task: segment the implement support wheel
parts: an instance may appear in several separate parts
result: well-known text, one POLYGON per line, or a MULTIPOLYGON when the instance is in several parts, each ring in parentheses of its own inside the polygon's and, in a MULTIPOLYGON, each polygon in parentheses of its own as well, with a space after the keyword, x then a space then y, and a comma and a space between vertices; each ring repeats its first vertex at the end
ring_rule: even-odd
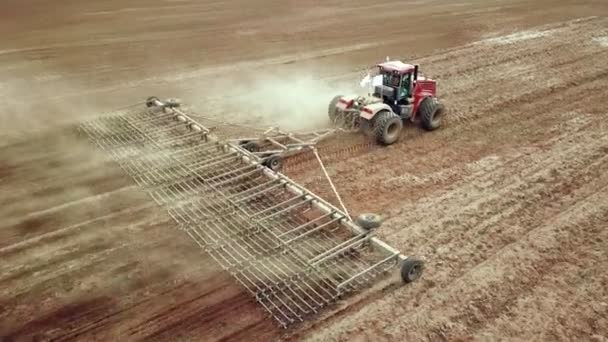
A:
POLYGON ((275 155, 268 157, 263 163, 263 165, 276 172, 277 172, 282 169, 283 163, 283 158, 279 155, 275 155))
POLYGON ((422 260, 412 257, 406 259, 403 263, 401 267, 401 275, 403 282, 408 283, 412 282, 418 279, 422 275, 424 268, 424 264, 422 260))

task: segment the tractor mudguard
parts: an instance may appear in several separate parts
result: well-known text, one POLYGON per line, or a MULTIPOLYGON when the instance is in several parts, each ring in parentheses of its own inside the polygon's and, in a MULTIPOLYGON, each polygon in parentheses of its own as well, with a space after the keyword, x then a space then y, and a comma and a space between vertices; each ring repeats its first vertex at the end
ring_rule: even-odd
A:
POLYGON ((357 97, 357 95, 344 95, 346 96, 341 96, 338 100, 336 104, 336 107, 341 110, 346 110, 350 108, 353 104, 357 97))
POLYGON ((392 113, 393 111, 390 106, 384 103, 378 102, 379 103, 374 103, 367 105, 362 109, 360 113, 360 117, 369 120, 373 119, 375 115, 379 112, 383 110, 386 110, 392 113))

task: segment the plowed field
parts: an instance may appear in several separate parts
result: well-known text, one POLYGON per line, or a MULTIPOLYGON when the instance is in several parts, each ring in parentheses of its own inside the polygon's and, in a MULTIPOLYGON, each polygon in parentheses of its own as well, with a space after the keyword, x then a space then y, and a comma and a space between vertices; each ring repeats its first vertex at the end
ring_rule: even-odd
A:
MULTIPOLYGON (((241 1, 70 1, 8 0, 0 4, 0 129, 0 340, 200 340, 412 341, 477 340, 608 341, 608 35, 608 5, 603 1, 392 1, 241 1), (402 287, 395 275, 340 303, 313 320, 284 333, 240 286, 207 256, 118 168, 85 140, 73 134, 74 122, 153 96, 182 98, 193 110, 215 120, 239 123, 246 127, 218 124, 218 132, 245 134, 251 125, 261 128, 277 123, 288 129, 324 126, 328 102, 335 94, 355 91, 366 67, 388 56, 420 64, 422 73, 439 81, 439 94, 448 109, 442 129, 430 133, 408 124, 398 144, 380 148, 362 136, 338 136, 322 143, 319 151, 347 207, 354 213, 379 212, 388 218, 377 235, 404 253, 422 256, 428 263, 423 279, 402 287)), ((287 162, 286 173, 319 195, 335 201, 312 156, 303 155, 287 162)))

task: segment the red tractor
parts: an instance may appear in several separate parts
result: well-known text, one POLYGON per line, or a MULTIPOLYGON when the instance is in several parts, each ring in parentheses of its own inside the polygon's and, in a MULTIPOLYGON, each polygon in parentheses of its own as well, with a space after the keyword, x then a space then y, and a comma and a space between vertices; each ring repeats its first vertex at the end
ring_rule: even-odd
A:
POLYGON ((358 130, 374 136, 379 143, 386 145, 393 144, 399 139, 404 120, 409 120, 413 122, 420 122, 423 128, 430 131, 439 128, 444 111, 444 107, 439 102, 436 96, 436 81, 418 75, 418 65, 406 64, 400 61, 388 61, 377 65, 378 73, 373 79, 373 94, 369 96, 336 96, 330 103, 328 113, 330 119, 334 125, 342 128, 358 130))

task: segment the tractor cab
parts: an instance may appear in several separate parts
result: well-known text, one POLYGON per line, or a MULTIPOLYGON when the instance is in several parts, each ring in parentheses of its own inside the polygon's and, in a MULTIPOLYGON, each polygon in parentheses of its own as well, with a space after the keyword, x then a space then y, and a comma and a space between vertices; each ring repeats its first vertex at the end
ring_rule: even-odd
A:
POLYGON ((378 69, 378 76, 374 89, 374 96, 383 100, 383 102, 392 107, 395 112, 399 114, 407 108, 411 103, 413 98, 414 86, 417 79, 418 69, 417 65, 406 64, 400 61, 389 61, 377 65, 378 69))
POLYGON ((413 96, 414 82, 417 80, 418 66, 408 64, 398 61, 390 61, 378 65, 378 75, 382 77, 382 84, 377 84, 374 90, 374 95, 393 101, 401 102, 413 96))
POLYGON ((444 109, 443 105, 437 100, 437 81, 420 75, 418 65, 408 64, 398 61, 387 61, 376 65, 376 69, 373 73, 369 73, 360 82, 361 87, 369 86, 367 96, 351 95, 344 96, 340 95, 334 97, 329 104, 328 113, 330 119, 336 126, 365 132, 369 134, 374 134, 379 142, 389 145, 397 141, 404 121, 419 122, 427 130, 433 130, 439 128, 444 109))

